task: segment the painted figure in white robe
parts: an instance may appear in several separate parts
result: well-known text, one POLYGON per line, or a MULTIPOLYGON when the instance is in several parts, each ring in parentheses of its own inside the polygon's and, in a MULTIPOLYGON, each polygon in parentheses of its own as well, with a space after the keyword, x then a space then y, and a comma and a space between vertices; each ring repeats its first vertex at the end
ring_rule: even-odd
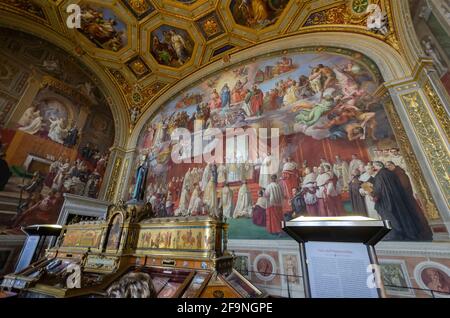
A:
POLYGON ((252 217, 252 208, 253 210, 251 193, 246 181, 243 181, 238 193, 238 197, 235 209, 233 214, 233 218, 246 217, 252 217))
POLYGON ((286 107, 287 106, 294 104, 298 99, 297 95, 298 87, 296 81, 294 81, 292 85, 287 90, 285 96, 284 94, 283 103, 286 107))
POLYGON ((233 200, 233 192, 231 188, 229 186, 227 182, 222 189, 222 194, 221 199, 223 211, 223 216, 229 218, 233 216, 234 207, 233 200))
POLYGON ((195 186, 190 199, 188 209, 188 214, 191 215, 194 208, 194 205, 196 200, 200 195, 200 189, 198 185, 195 186))
POLYGON ((63 127, 64 118, 60 118, 58 119, 54 119, 56 120, 49 119, 50 123, 50 129, 49 127, 48 137, 52 140, 58 143, 63 144, 67 133, 67 129, 63 127))
POLYGON ((404 170, 407 171, 406 163, 403 156, 400 153, 398 148, 392 148, 390 151, 390 161, 391 161, 397 166, 398 166, 404 170))
POLYGON ((266 157, 262 160, 260 171, 259 180, 259 186, 262 188, 267 188, 271 181, 271 171, 272 157, 270 153, 268 153, 266 157))
POLYGON ((333 166, 333 171, 334 175, 338 178, 337 185, 337 190, 340 194, 343 191, 347 191, 348 189, 348 185, 350 180, 349 177, 348 163, 340 158, 337 154, 336 159, 336 160, 333 166))
POLYGON ((203 174, 200 186, 202 191, 205 191, 207 185, 209 180, 210 180, 212 176, 211 171, 211 165, 212 164, 208 163, 203 172, 203 174))
POLYGON ((360 193, 364 197, 366 208, 367 213, 369 218, 377 219, 381 219, 381 218, 375 208, 375 202, 371 194, 373 190, 373 185, 375 180, 374 178, 375 172, 372 164, 366 164, 368 165, 360 164, 359 170, 361 173, 359 180, 363 182, 361 186, 360 193))
POLYGON ((214 178, 211 177, 209 180, 204 192, 203 201, 204 203, 207 207, 210 214, 211 215, 218 215, 217 198, 217 194, 216 185, 214 181, 214 178))
POLYGON ((225 164, 220 164, 218 168, 218 183, 223 183, 227 181, 227 168, 225 164))
POLYGON ((66 174, 67 174, 70 167, 69 159, 66 158, 64 162, 64 163, 59 166, 59 169, 55 177, 53 182, 52 189, 55 189, 56 191, 60 191, 64 183, 66 174))
POLYGON ((189 189, 193 186, 194 182, 193 184, 191 174, 191 169, 189 168, 187 172, 185 174, 183 181, 182 188, 186 188, 185 187, 189 189))
POLYGON ((29 134, 35 134, 41 130, 43 123, 43 119, 41 115, 39 110, 36 110, 36 107, 32 106, 26 110, 18 122, 19 127, 18 129, 29 134))
POLYGON ((32 106, 28 108, 27 108, 17 123, 18 125, 22 127, 30 125, 30 124, 36 117, 40 116, 40 111, 35 107, 37 106, 32 106))
POLYGON ((194 176, 194 181, 192 182, 196 183, 200 183, 203 173, 203 169, 201 168, 196 168, 195 171, 196 169, 194 176))
POLYGON ((189 189, 183 182, 182 190, 180 196, 180 200, 178 206, 178 207, 175 212, 176 217, 177 216, 186 215, 188 210, 189 204, 188 206, 189 200, 189 189))

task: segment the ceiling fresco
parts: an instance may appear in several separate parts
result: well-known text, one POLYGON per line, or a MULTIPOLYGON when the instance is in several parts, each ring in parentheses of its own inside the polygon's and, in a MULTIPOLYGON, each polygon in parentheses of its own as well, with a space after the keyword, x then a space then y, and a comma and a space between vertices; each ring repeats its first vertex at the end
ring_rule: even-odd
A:
POLYGON ((389 0, 206 0, 24 0, 0 0, 0 14, 14 15, 28 31, 39 36, 39 28, 45 27, 47 32, 55 32, 67 38, 73 45, 73 52, 68 52, 76 56, 87 54, 98 63, 120 92, 130 114, 137 109, 140 116, 155 99, 176 83, 202 67, 216 60, 229 61, 231 55, 249 47, 288 35, 329 30, 330 26, 346 28, 351 32, 365 34, 385 41, 398 50, 398 40, 392 25, 389 25, 389 34, 381 34, 367 29, 367 17, 371 14, 368 8, 372 3, 377 5, 390 16, 391 12, 389 0), (81 23, 79 28, 68 28, 66 23, 71 13, 66 10, 70 4, 78 4, 81 9, 81 23))

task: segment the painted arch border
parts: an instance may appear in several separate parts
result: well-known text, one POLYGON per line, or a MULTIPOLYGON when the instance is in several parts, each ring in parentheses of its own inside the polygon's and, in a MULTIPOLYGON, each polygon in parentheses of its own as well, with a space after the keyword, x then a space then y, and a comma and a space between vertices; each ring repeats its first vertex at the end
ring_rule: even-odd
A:
MULTIPOLYGON (((232 54, 228 63, 223 60, 212 62, 176 83, 157 99, 153 103, 140 118, 129 138, 127 148, 130 153, 135 151, 140 135, 146 124, 154 118, 173 97, 188 89, 205 78, 217 72, 229 70, 236 65, 245 61, 250 61, 279 52, 303 49, 309 47, 332 48, 350 51, 360 54, 375 64, 383 80, 380 90, 385 90, 392 102, 392 114, 401 125, 402 132, 407 138, 409 145, 405 147, 413 153, 413 166, 419 171, 420 181, 424 181, 425 187, 421 194, 428 201, 432 202, 433 210, 439 210, 439 216, 445 223, 448 231, 450 231, 449 217, 445 211, 445 199, 439 195, 439 186, 431 173, 432 168, 427 161, 427 157, 414 130, 403 105, 393 87, 417 81, 418 68, 410 65, 407 59, 392 47, 383 41, 364 35, 337 31, 335 32, 317 32, 291 35, 281 38, 264 42, 257 45, 232 54)), ((418 65, 423 62, 417 60, 418 65)), ((422 89, 419 84, 418 90, 422 89)), ((392 119, 389 112, 388 117, 392 119)), ((130 180, 126 180, 127 185, 130 180)))

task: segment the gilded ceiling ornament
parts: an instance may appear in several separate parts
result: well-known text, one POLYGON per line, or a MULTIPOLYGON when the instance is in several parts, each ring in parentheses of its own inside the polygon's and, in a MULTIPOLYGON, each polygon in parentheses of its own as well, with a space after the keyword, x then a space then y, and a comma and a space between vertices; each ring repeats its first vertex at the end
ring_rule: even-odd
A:
POLYGON ((352 11, 357 14, 361 14, 365 13, 370 2, 369 0, 352 0, 351 5, 352 11))
POLYGON ((214 11, 196 21, 196 23, 203 35, 208 41, 215 38, 220 35, 225 33, 225 30, 220 19, 218 15, 215 11, 214 11))
POLYGON ((307 19, 303 26, 314 26, 318 25, 337 24, 345 24, 348 20, 348 15, 347 4, 340 4, 340 5, 324 10, 317 12, 311 14, 307 19))
POLYGON ((140 56, 136 56, 126 63, 128 67, 138 80, 146 76, 151 73, 151 71, 140 56))
POLYGON ((122 1, 128 8, 139 21, 150 14, 156 10, 149 0, 122 0, 122 1))
POLYGON ((113 69, 109 69, 109 71, 116 81, 119 86, 125 94, 127 94, 131 93, 132 89, 125 78, 120 71, 113 69))
POLYGON ((387 15, 381 8, 378 4, 370 4, 367 8, 366 12, 370 15, 367 16, 367 29, 370 31, 381 34, 385 36, 387 36, 389 32, 388 17, 387 15))

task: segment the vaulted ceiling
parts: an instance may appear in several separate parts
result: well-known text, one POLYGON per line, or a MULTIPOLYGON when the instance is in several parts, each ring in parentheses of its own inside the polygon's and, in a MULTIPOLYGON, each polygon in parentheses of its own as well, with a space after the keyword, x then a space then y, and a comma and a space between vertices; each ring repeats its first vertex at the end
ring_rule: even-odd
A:
POLYGON ((0 13, 14 16, 25 21, 26 27, 32 31, 34 25, 46 28, 61 35, 72 43, 72 54, 76 56, 90 55, 122 94, 123 103, 131 115, 131 109, 138 109, 141 115, 154 100, 174 84, 205 65, 222 58, 226 62, 232 54, 257 44, 281 37, 299 33, 346 29, 356 33, 361 33, 381 39, 396 47, 398 42, 395 32, 391 32, 388 36, 368 31, 366 25, 367 16, 366 9, 371 2, 377 4, 390 16, 391 12, 388 0, 187 0, 0 0, 0 13), (71 27, 67 22, 76 22, 67 7, 76 3, 81 9, 81 28, 71 27))

